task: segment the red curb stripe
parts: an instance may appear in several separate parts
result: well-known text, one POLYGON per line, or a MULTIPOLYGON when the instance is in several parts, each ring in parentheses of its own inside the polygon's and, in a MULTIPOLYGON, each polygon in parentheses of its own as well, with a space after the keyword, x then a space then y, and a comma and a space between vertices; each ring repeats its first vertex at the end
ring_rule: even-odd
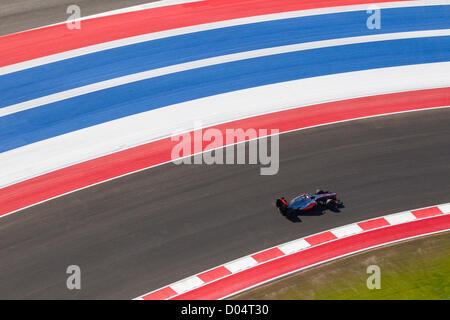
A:
POLYGON ((173 290, 173 289, 169 287, 165 287, 165 288, 159 290, 142 297, 142 299, 147 300, 164 300, 174 296, 177 295, 177 292, 173 290))
POLYGON ((376 219, 375 219, 359 223, 358 224, 364 231, 365 229, 365 231, 390 225, 388 221, 386 219, 382 218, 378 218, 376 219))
POLYGON ((411 211, 411 212, 417 219, 434 216, 443 214, 443 212, 437 207, 431 207, 433 208, 429 208, 411 211))
MULTIPOLYGON (((177 141, 166 138, 71 166, 0 189, 0 216, 13 212, 49 199, 114 178, 166 162, 171 160, 171 152, 177 141)), ((224 133, 227 128, 232 129, 241 128, 245 130, 250 128, 259 129, 278 128, 280 133, 293 130, 340 121, 383 114, 431 108, 450 105, 450 88, 443 88, 405 92, 374 96, 327 103, 293 109, 240 120, 215 126, 224 133)))
POLYGON ((268 250, 252 255, 252 257, 259 263, 260 263, 279 257, 284 255, 284 254, 280 249, 276 248, 273 248, 268 250))
POLYGON ((376 246, 385 244, 390 242, 441 231, 450 230, 450 215, 442 215, 425 219, 417 220, 384 228, 377 229, 336 240, 289 255, 268 262, 240 272, 172 298, 172 300, 214 300, 219 299, 260 284, 273 279, 328 260, 376 246))
POLYGON ((391 2, 393 0, 379 0, 375 1, 359 0, 285 0, 281 1, 265 0, 209 0, 201 2, 197 2, 150 9, 81 21, 81 30, 69 30, 65 24, 37 29, 0 37, 0 67, 63 52, 88 46, 130 37, 172 29, 233 19, 269 14, 334 6, 340 6, 373 3, 391 2))
POLYGON ((339 239, 330 231, 328 231, 326 232, 312 236, 305 238, 306 241, 312 246, 329 241, 336 239, 339 239))
POLYGON ((201 279, 201 280, 205 282, 205 283, 213 281, 223 277, 231 274, 231 270, 230 272, 225 266, 221 266, 219 267, 214 269, 203 273, 197 276, 201 279))

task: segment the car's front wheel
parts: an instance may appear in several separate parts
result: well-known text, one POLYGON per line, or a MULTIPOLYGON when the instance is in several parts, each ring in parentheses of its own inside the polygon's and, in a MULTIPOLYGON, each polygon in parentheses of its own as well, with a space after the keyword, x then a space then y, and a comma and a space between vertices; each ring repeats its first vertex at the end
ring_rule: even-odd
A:
POLYGON ((337 202, 335 200, 331 199, 327 199, 326 204, 327 208, 334 209, 336 209, 337 205, 337 202))

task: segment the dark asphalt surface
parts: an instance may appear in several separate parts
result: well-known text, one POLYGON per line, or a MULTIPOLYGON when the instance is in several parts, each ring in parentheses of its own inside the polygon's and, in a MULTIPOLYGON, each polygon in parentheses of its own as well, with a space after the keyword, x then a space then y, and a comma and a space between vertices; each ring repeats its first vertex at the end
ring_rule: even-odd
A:
POLYGON ((112 298, 129 299, 201 271, 268 247, 327 229, 357 221, 391 213, 450 201, 450 109, 439 109, 348 122, 280 135, 280 170, 278 176, 259 176, 259 166, 243 165, 181 165, 167 164, 83 190, 0 219, 0 299, 41 299, 45 298, 82 299, 112 298), (290 198, 297 193, 312 192, 318 187, 337 191, 347 206, 340 213, 326 212, 322 215, 300 217, 303 222, 291 222, 278 213, 274 205, 274 199, 282 195, 290 198), (82 290, 69 291, 66 287, 66 267, 73 264, 80 266, 82 273, 82 290))
POLYGON ((81 16, 87 16, 112 10, 158 1, 156 0, 0 0, 0 36, 14 33, 65 21, 70 17, 66 12, 69 5, 78 5, 81 10, 81 16))

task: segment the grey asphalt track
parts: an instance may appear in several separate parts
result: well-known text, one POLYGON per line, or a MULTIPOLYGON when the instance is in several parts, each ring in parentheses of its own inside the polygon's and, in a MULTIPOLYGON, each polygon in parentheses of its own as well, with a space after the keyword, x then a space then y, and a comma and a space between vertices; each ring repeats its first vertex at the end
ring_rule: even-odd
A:
POLYGON ((70 17, 66 12, 69 5, 79 5, 82 17, 113 10, 151 2, 155 2, 155 0, 0 0, 0 36, 14 33, 65 21, 70 17))
POLYGON ((450 108, 400 114, 347 122, 280 135, 280 170, 277 176, 259 176, 259 166, 245 165, 179 165, 169 164, 157 167, 65 196, 0 219, 0 299, 41 299, 45 298, 78 299, 129 299, 183 278, 259 250, 307 235, 345 224, 386 214, 450 201, 450 108), (274 206, 274 199, 282 195, 290 198, 297 193, 313 192, 318 186, 338 192, 347 206, 340 213, 326 212, 322 215, 300 217, 302 222, 293 222, 280 215, 274 206), (82 289, 71 291, 66 288, 66 268, 70 265, 79 265, 82 272, 82 289))

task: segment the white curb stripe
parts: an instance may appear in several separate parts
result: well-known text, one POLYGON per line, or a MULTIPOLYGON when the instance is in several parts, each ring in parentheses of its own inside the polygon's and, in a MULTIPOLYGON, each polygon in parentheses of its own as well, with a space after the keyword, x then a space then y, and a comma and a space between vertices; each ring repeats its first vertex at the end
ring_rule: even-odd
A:
POLYGON ((179 294, 189 291, 200 286, 204 284, 204 283, 201 279, 196 276, 191 277, 183 280, 172 285, 171 284, 171 288, 179 294))
POLYGON ((394 225, 402 223, 411 221, 416 220, 416 218, 412 213, 408 211, 409 212, 404 212, 392 215, 386 216, 385 218, 389 223, 390 225, 394 225))
POLYGON ((450 213, 450 202, 449 204, 439 205, 438 208, 445 214, 446 214, 450 213))

